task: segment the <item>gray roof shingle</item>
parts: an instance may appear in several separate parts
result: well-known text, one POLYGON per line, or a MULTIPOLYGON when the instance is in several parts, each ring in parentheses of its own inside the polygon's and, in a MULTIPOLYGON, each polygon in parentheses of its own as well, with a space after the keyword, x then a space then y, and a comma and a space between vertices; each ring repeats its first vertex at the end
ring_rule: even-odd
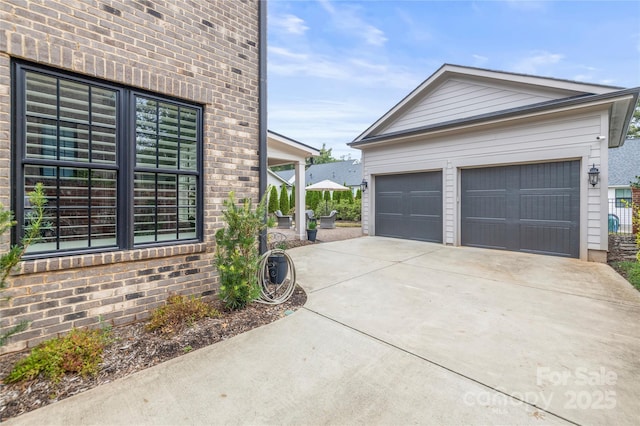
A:
POLYGON ((621 147, 615 148, 610 148, 608 151, 609 181, 609 186, 629 186, 630 182, 635 180, 635 176, 640 175, 640 139, 627 139, 621 147))
MULTIPOLYGON (((350 187, 359 186, 362 181, 362 164, 355 160, 349 160, 336 162, 320 164, 315 164, 308 167, 305 172, 305 180, 307 185, 319 182, 326 179, 333 181, 341 185, 345 184, 350 187)), ((276 172, 281 177, 289 181, 294 175, 294 170, 276 172)))

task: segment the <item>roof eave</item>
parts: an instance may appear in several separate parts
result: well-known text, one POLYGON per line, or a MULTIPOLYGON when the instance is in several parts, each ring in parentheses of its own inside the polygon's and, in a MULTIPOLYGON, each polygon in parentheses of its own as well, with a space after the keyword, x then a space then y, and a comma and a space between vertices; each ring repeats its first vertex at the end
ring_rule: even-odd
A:
POLYGON ((555 100, 537 104, 455 120, 422 127, 410 130, 390 133, 357 140, 348 144, 351 148, 360 149, 381 144, 393 140, 404 139, 427 134, 446 131, 488 123, 492 123, 521 117, 546 113, 563 108, 585 107, 602 103, 612 103, 612 122, 615 114, 615 121, 614 126, 610 126, 609 139, 609 147, 614 147, 622 144, 640 92, 640 87, 608 93, 568 98, 560 100, 555 100))

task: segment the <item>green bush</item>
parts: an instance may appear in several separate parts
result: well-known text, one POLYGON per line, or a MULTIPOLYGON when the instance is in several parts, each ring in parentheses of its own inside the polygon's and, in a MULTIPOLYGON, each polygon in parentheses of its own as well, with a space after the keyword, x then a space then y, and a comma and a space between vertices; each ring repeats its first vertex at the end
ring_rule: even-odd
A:
POLYGON ((147 331, 158 331, 162 334, 167 335, 171 335, 185 328, 191 326, 197 321, 204 318, 213 317, 219 317, 220 313, 211 306, 200 299, 195 297, 187 297, 179 295, 170 295, 167 299, 166 305, 156 308, 151 314, 151 318, 145 327, 147 331))
POLYGON ((279 209, 279 201, 277 188, 275 186, 271 186, 269 193, 268 209, 268 213, 273 213, 277 210, 279 209))
POLYGON ((336 205, 332 206, 337 212, 337 220, 354 221, 361 221, 361 204, 348 201, 344 199, 336 205))
POLYGON ((289 196, 287 190, 286 185, 282 185, 280 195, 279 205, 280 209, 284 215, 287 215, 290 209, 289 202, 289 196))
POLYGON ((246 199, 237 205, 232 191, 224 204, 223 217, 226 223, 225 227, 218 230, 215 235, 216 243, 215 262, 220 278, 220 297, 227 309, 241 309, 260 295, 260 290, 257 273, 260 258, 258 244, 259 232, 272 223, 265 223, 265 205, 264 198, 254 209, 251 200, 246 199))
POLYGON ((290 201, 289 203, 290 209, 293 209, 295 205, 295 185, 293 185, 291 190, 290 197, 290 201))
MULTIPOLYGON (((51 225, 44 220, 45 208, 47 201, 42 183, 37 183, 33 191, 28 193, 28 197, 32 207, 31 211, 25 217, 26 225, 24 231, 24 235, 21 239, 19 244, 11 246, 8 252, 0 256, 0 291, 6 288, 7 284, 6 280, 13 269, 20 261, 29 246, 37 242, 41 239, 41 231, 49 227, 51 225)), ((9 229, 16 224, 14 219, 13 212, 4 210, 0 204, 0 236, 9 229)), ((0 346, 4 346, 10 337, 25 330, 28 326, 28 321, 22 321, 7 330, 0 333, 0 346)))
POLYGON ((83 329, 72 329, 67 335, 49 340, 39 345, 31 351, 29 356, 19 361, 5 379, 5 383, 11 383, 34 379, 41 374, 54 382, 58 382, 66 373, 78 373, 84 377, 97 374, 101 363, 104 349, 110 341, 110 329, 97 329, 93 330, 83 329))

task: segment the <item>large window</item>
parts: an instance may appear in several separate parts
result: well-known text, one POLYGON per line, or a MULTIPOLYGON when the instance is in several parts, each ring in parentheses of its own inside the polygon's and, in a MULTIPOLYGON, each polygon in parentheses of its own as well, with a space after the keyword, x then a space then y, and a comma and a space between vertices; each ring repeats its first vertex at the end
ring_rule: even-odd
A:
POLYGON ((201 107, 128 89, 45 70, 25 64, 16 64, 15 101, 15 152, 16 212, 18 218, 24 218, 30 207, 27 195, 39 181, 43 183, 48 201, 46 212, 50 227, 45 231, 43 240, 29 248, 28 255, 49 255, 53 253, 120 249, 200 239, 201 205, 201 107))

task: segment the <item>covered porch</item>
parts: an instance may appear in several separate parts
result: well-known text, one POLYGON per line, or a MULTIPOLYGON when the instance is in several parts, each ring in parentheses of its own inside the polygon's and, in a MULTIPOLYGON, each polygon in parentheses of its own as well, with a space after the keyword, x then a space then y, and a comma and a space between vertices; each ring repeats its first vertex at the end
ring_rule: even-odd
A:
MULTIPOLYGON (((269 168, 289 164, 294 164, 295 168, 295 218, 304 218, 306 201, 305 198, 305 171, 306 159, 310 157, 320 155, 319 150, 292 139, 268 130, 267 149, 267 164, 269 168)), ((306 239, 306 231, 304 226, 305 220, 298 220, 294 222, 295 230, 295 237, 302 240, 306 239)))

